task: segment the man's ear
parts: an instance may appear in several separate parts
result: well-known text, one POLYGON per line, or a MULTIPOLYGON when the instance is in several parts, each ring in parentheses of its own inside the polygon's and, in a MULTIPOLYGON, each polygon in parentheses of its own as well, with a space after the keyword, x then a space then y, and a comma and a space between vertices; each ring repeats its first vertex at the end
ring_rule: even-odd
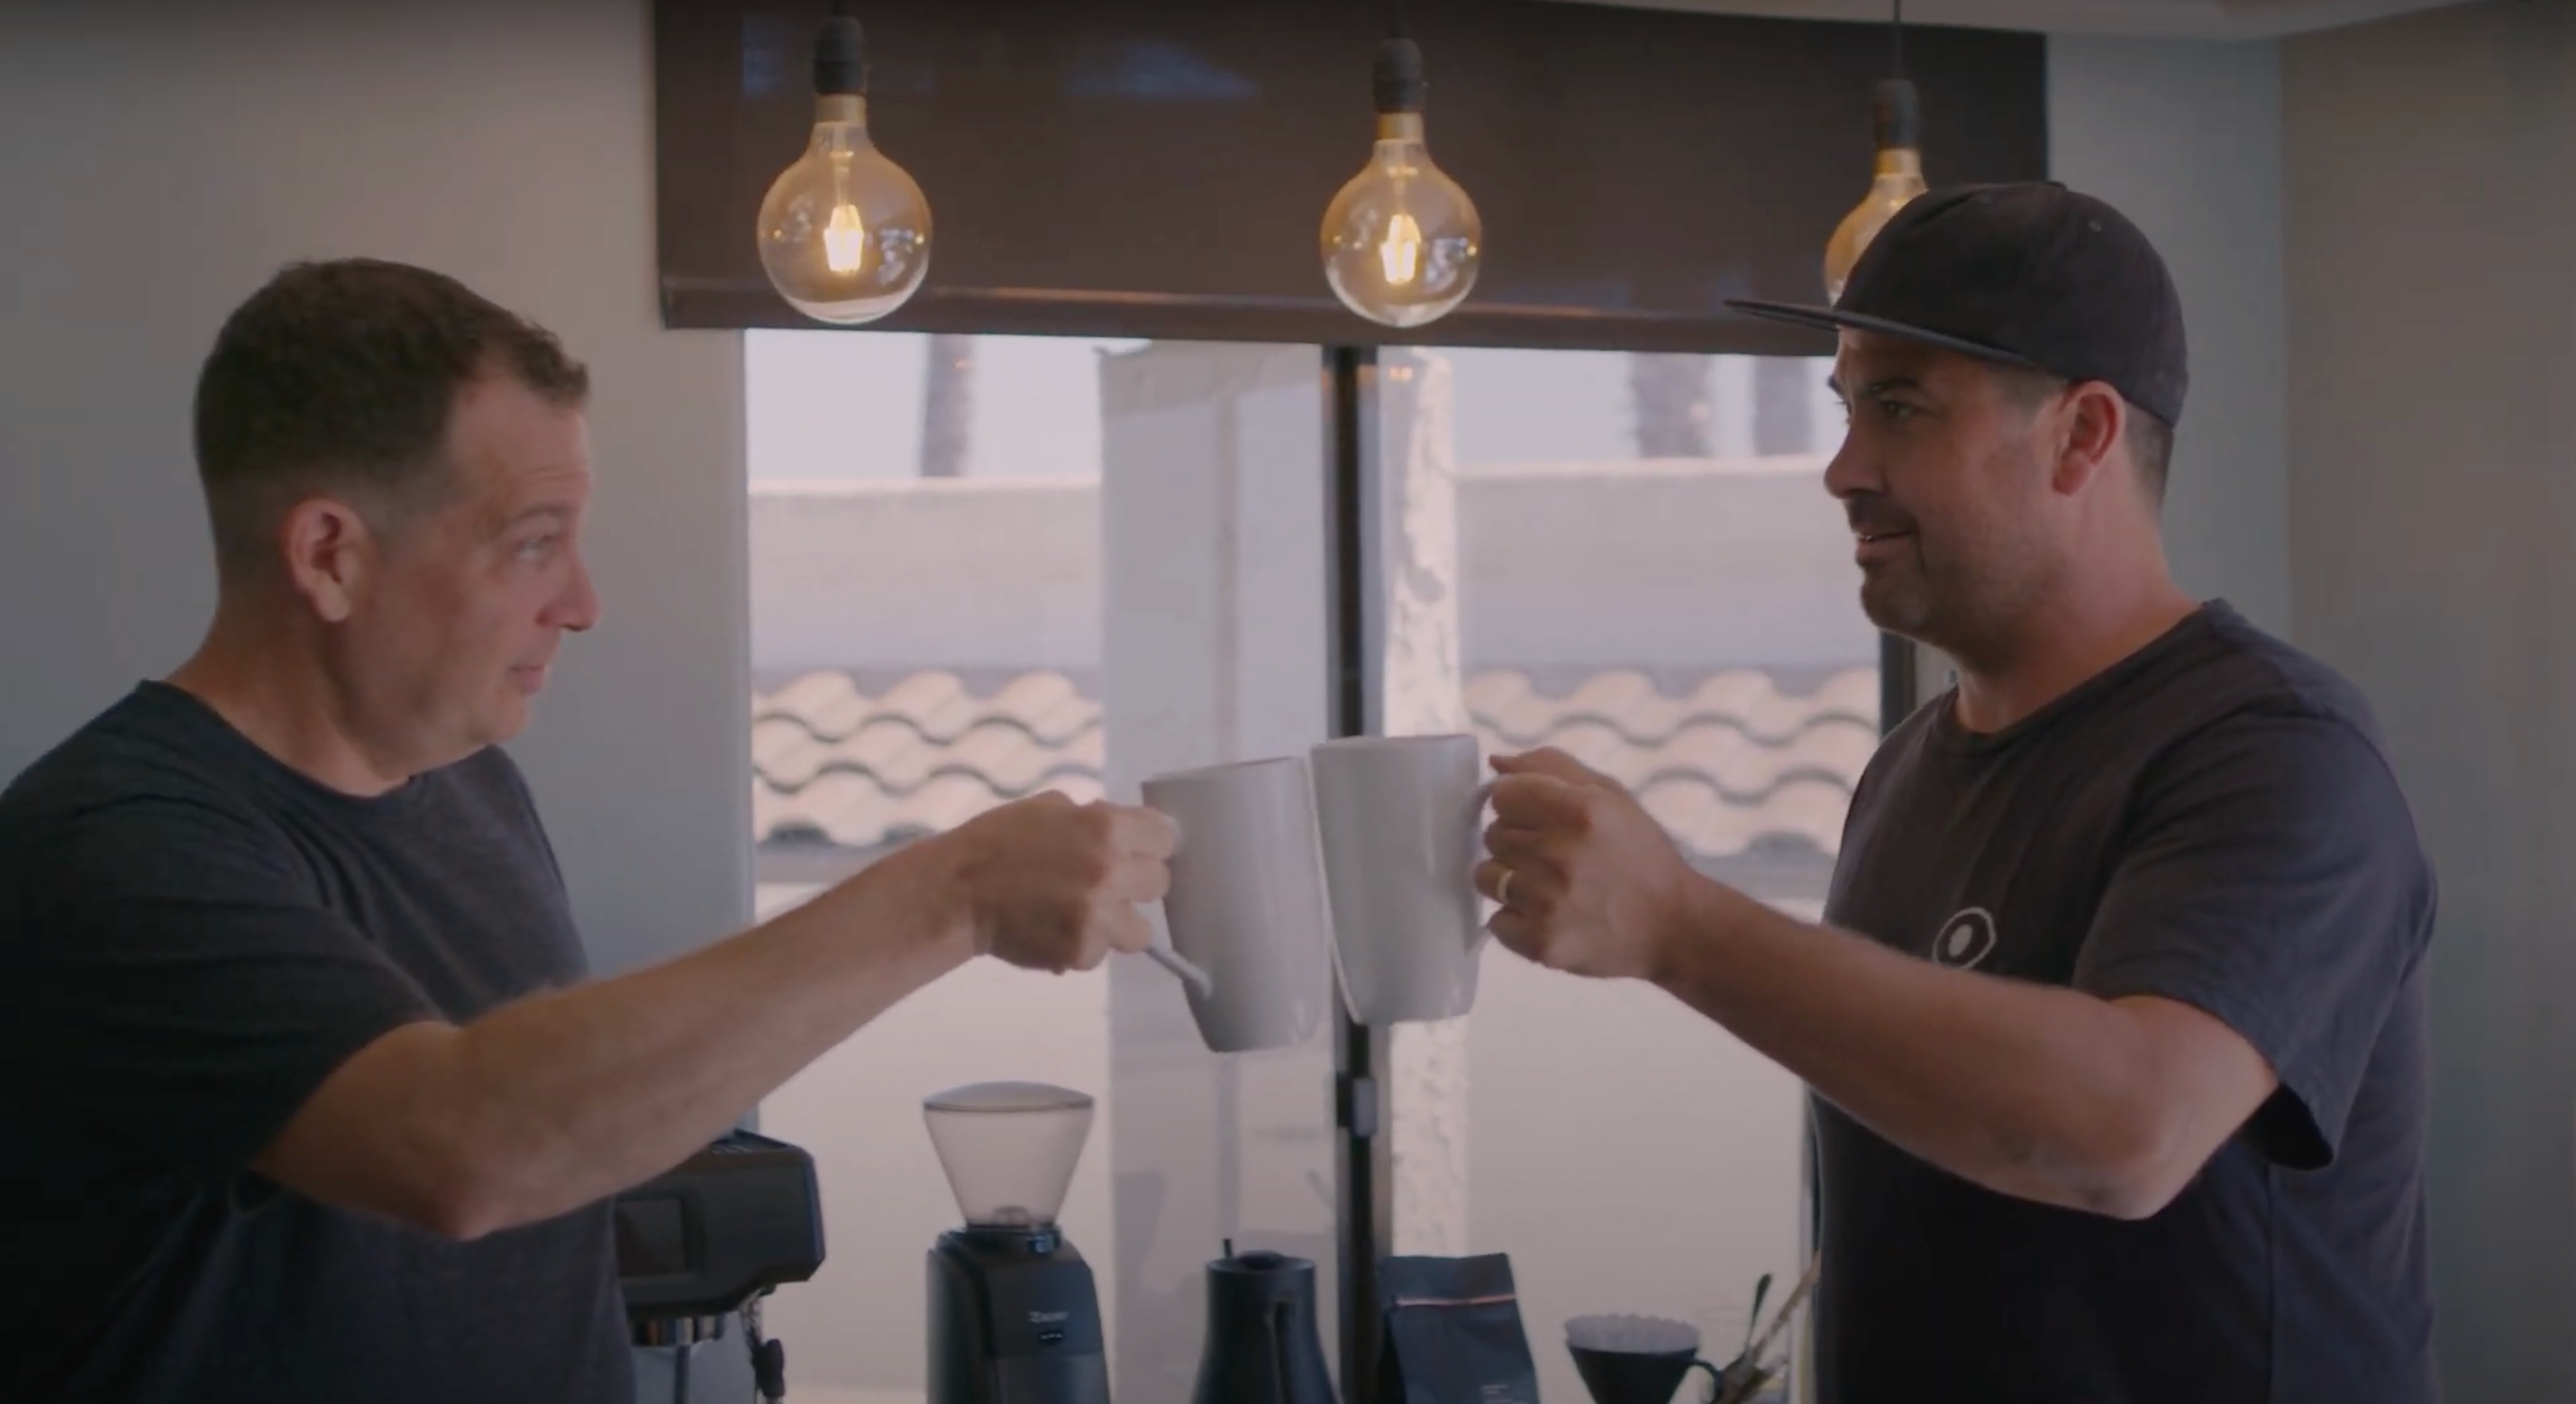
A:
POLYGON ((287 576, 298 594, 307 599, 317 615, 327 623, 342 623, 353 614, 380 559, 379 541, 357 509, 334 498, 319 496, 300 501, 287 510, 279 528, 279 541, 287 576))
POLYGON ((2052 487, 2063 495, 2078 492, 2102 472, 2125 435, 2128 407, 2118 392, 2103 382, 2081 382, 2071 385, 2054 411, 2057 441, 2051 475, 2052 487))

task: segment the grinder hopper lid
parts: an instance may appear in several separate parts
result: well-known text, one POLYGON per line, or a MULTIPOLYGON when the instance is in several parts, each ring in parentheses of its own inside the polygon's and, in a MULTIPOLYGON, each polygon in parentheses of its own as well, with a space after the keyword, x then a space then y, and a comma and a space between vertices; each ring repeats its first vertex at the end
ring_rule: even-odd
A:
POLYGON ((1036 1082, 989 1082, 949 1089, 923 1099, 925 1123, 960 1210, 969 1225, 1028 1227, 1054 1224, 1094 1117, 1094 1099, 1084 1092, 1036 1082))

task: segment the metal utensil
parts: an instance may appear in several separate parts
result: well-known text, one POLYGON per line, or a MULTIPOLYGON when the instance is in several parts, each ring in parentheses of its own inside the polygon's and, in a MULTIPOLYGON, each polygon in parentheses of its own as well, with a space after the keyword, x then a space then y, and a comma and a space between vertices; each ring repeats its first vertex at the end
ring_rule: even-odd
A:
POLYGON ((1159 945, 1149 945, 1142 952, 1163 968, 1188 984, 1204 999, 1213 992, 1213 980, 1203 969, 1176 952, 1159 945))
POLYGON ((1742 1344, 1739 1351, 1739 1356, 1750 1351, 1762 1308, 1773 1280, 1770 1272, 1764 1272, 1758 1280, 1748 1315, 1742 1344))
MULTIPOLYGON (((1719 1387, 1711 1404, 1749 1404, 1759 1391, 1779 1376, 1779 1368, 1770 1360, 1772 1348, 1813 1287, 1820 1270, 1821 1258, 1812 1259, 1804 1274, 1780 1306, 1768 1329, 1756 1341, 1749 1321, 1746 1346, 1720 1375, 1719 1387)), ((1771 1279, 1766 1274, 1757 1285, 1753 1315, 1756 1322, 1771 1279)))
POLYGON ((1820 1255, 1813 1258, 1799 1281, 1782 1304, 1770 1327, 1749 1353, 1759 1369, 1759 1362, 1767 1358, 1789 1322, 1812 1290, 1820 1273, 1821 1259, 1820 1255))

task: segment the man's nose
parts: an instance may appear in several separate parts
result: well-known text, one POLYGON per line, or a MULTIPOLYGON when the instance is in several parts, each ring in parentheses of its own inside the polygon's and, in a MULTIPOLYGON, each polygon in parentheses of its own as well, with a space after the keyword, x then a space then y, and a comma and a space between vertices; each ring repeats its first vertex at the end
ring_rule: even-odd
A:
POLYGON ((563 596, 557 601, 552 622, 569 631, 582 632, 591 629, 598 623, 602 613, 602 603, 585 560, 576 547, 573 555, 571 579, 563 596))
POLYGON ((1855 445, 1854 436, 1847 433, 1827 465, 1823 477, 1824 489, 1838 500, 1847 500, 1856 493, 1875 489, 1878 485, 1875 474, 1865 470, 1863 457, 1855 445))

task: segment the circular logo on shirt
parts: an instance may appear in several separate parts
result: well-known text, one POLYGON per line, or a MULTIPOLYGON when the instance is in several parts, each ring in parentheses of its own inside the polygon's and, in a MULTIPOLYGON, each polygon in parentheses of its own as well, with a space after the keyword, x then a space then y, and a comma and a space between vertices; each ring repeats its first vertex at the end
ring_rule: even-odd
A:
POLYGON ((1969 908, 1958 913, 1946 922, 1935 942, 1932 954, 1935 963, 1944 967, 1958 969, 1974 969, 1991 954, 1997 943, 1997 930, 1994 916, 1984 908, 1969 908))

